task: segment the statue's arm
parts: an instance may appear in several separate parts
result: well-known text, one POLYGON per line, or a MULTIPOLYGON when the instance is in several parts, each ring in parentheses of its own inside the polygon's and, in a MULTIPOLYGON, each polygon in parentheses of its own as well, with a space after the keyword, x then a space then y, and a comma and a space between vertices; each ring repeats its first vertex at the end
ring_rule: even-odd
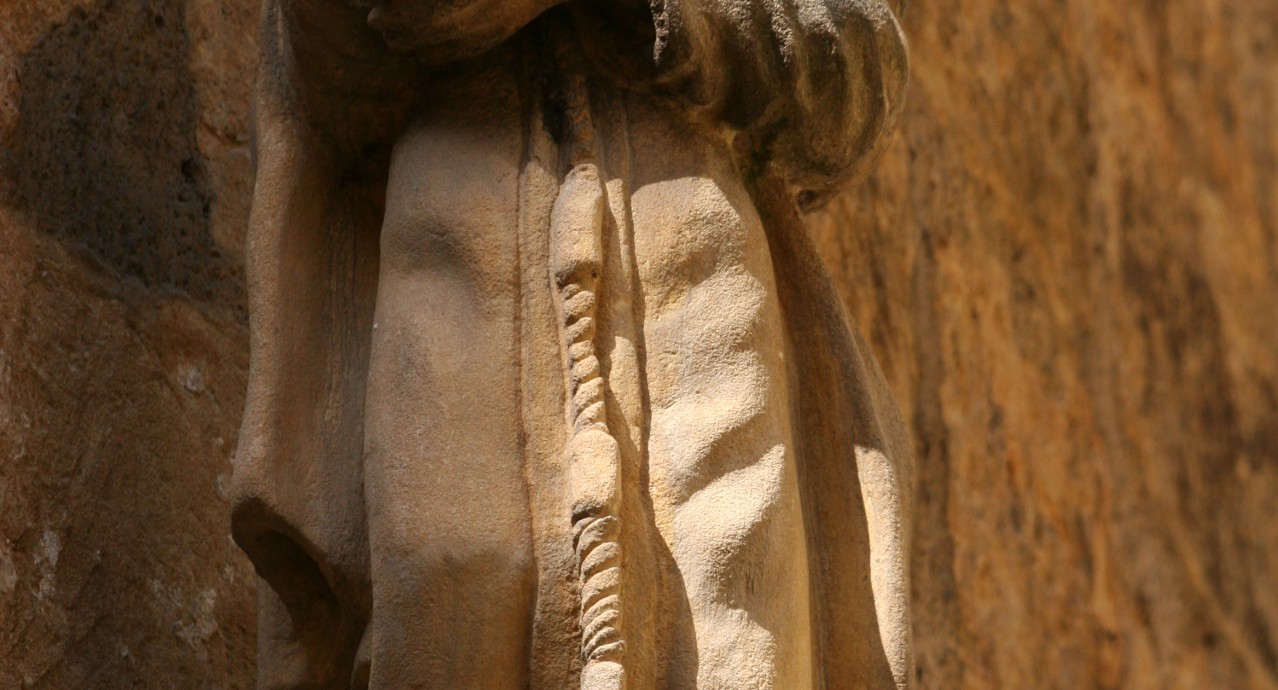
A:
POLYGON ((249 386, 232 484, 233 533, 266 584, 259 588, 259 670, 264 686, 328 685, 336 678, 349 680, 359 640, 352 637, 350 621, 358 621, 367 605, 366 560, 361 486, 362 402, 378 262, 378 244, 389 143, 402 110, 403 96, 395 79, 371 75, 384 55, 356 12, 342 0, 268 0, 265 8, 261 70, 255 96, 255 150, 257 174, 246 245, 251 351, 249 386))
MULTIPOLYGON (((248 500, 256 463, 280 462, 280 454, 295 454, 300 434, 291 432, 298 422, 288 417, 309 403, 304 390, 342 372, 329 370, 343 354, 333 351, 349 333, 343 332, 364 295, 357 289, 376 266, 376 238, 380 226, 388 149, 399 106, 391 79, 371 75, 387 57, 375 34, 364 25, 362 14, 345 0, 267 0, 264 7, 261 62, 254 102, 255 186, 246 246, 251 343, 250 381, 237 476, 248 500)), ((323 396, 323 388, 309 393, 323 396)))

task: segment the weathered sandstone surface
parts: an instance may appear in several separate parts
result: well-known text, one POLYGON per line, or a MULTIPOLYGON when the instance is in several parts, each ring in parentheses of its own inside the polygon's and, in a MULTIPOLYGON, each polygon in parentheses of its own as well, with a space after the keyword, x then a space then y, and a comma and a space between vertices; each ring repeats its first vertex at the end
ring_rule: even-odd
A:
POLYGON ((918 668, 922 687, 1278 688, 1278 524, 1271 516, 1278 494, 1278 7, 1265 1, 1123 3, 959 0, 911 3, 905 24, 913 52, 913 83, 901 134, 871 182, 835 209, 820 238, 853 313, 868 336, 916 433, 921 481, 914 563, 918 668))
POLYGON ((248 358, 240 254, 252 176, 248 140, 248 98, 255 56, 256 10, 247 3, 40 0, 0 3, 0 688, 250 688, 253 635, 253 572, 229 537, 229 506, 224 496, 244 394, 248 358))
MULTIPOLYGON (((905 13, 914 76, 903 126, 876 174, 819 220, 818 238, 855 318, 871 342, 915 432, 921 474, 913 569, 919 688, 1278 688, 1278 401, 1278 6, 1266 0, 1116 3, 1033 0, 917 1, 905 13)), ((224 489, 242 406, 247 357, 241 262, 251 178, 248 100, 256 49, 256 2, 201 0, 16 0, 0 5, 0 688, 224 688, 251 687, 253 572, 230 541, 224 489)))

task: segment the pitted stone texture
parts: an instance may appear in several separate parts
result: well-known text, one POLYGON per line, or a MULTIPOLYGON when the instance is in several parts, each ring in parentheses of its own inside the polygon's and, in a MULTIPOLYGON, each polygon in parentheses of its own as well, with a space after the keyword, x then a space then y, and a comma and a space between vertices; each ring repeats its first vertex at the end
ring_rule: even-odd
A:
POLYGON ((820 244, 915 430, 919 450, 920 498, 913 563, 917 677, 925 688, 1278 688, 1278 525, 1270 515, 1278 500, 1278 78, 1278 6, 1266 1, 1122 3, 961 0, 953 3, 911 2, 904 21, 912 53, 912 82, 901 133, 869 183, 844 199, 819 228, 820 244))
POLYGON ((251 688, 253 579, 251 567, 229 540, 227 491, 247 363, 240 248, 251 180, 247 125, 257 19, 252 3, 26 0, 0 4, 0 688, 251 688))
MULTIPOLYGON (((911 422, 921 451, 914 605, 919 687, 1273 688, 1275 612, 1275 438, 1274 268, 1278 17, 1268 1, 1100 4, 1081 0, 962 0, 948 4, 913 1, 904 15, 914 75, 901 130, 876 174, 818 229, 820 244, 911 422)), ((34 224, 7 211, 0 219, 0 321, 5 329, 0 365, 0 686, 169 688, 250 687, 253 620, 246 565, 225 538, 225 505, 217 500, 229 450, 173 430, 199 415, 219 415, 218 435, 234 433, 248 341, 240 324, 206 320, 174 300, 164 318, 125 317, 157 300, 96 263, 71 259, 34 224), (67 377, 82 347, 104 357, 135 373, 83 386, 67 377), (98 428, 128 429, 128 441, 84 462, 70 439, 98 428), (176 633, 198 640, 209 590, 226 649, 201 656, 176 633), (224 406, 178 404, 193 369, 224 406), (140 477, 160 463, 137 448, 150 447, 183 472, 173 482, 140 477), (203 517, 187 541, 172 524, 195 506, 203 517), (95 581, 93 596, 67 597, 79 581, 95 581), (223 563, 236 574, 233 588, 217 585, 223 563), (77 521, 74 530, 46 517, 64 510, 77 521), (146 509, 113 534, 101 527, 146 509), (88 389, 107 402, 78 408, 88 389), (43 582, 52 586, 52 606, 37 599, 43 582), (193 334, 178 344, 160 328, 193 334), (99 549, 114 566, 90 566, 99 549), (145 338, 127 333, 148 323, 145 338)), ((256 36, 256 2, 186 3, 184 21, 164 21, 164 33, 213 17, 159 68, 186 70, 201 94, 197 136, 211 190, 214 242, 237 261, 248 196, 247 101, 256 36), (224 164, 210 162, 210 138, 227 146, 224 164)), ((133 12, 144 3, 13 0, 0 7, 0 157, 9 155, 25 80, 17 64, 80 6, 93 14, 133 12)), ((100 62, 66 60, 70 73, 118 69, 100 62)), ((50 146, 57 165, 77 165, 73 150, 50 146)), ((178 165, 163 189, 183 189, 178 165)), ((53 104, 35 117, 69 118, 53 104)), ((181 3, 150 1, 169 14, 181 3)))

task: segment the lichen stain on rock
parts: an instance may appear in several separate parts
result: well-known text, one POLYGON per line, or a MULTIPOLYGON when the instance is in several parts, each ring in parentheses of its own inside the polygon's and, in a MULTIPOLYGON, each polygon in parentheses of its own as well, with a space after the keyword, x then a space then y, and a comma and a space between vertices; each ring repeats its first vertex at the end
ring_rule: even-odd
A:
POLYGON ((40 574, 40 578, 36 594, 37 598, 43 602, 48 602, 54 593, 56 582, 58 560, 60 556, 62 547, 58 534, 51 530, 46 528, 43 533, 35 554, 35 562, 40 574))
POLYGON ((208 653, 205 644, 217 632, 219 627, 216 615, 217 589, 207 589, 188 597, 180 587, 167 585, 157 580, 152 580, 148 585, 156 606, 172 619, 171 629, 173 636, 194 650, 200 660, 206 661, 208 653))

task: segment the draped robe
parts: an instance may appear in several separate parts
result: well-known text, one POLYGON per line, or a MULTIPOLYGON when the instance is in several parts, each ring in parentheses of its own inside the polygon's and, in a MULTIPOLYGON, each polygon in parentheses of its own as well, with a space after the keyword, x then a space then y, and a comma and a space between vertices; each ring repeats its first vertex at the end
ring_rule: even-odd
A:
MULTIPOLYGON (((564 175, 555 88, 535 73, 537 37, 517 37, 476 65, 433 78, 431 98, 406 104, 384 142, 389 155, 340 156, 306 116, 312 96, 298 86, 300 61, 321 62, 341 87, 371 93, 389 111, 396 79, 343 66, 370 36, 334 46, 325 32, 351 13, 308 14, 270 5, 258 106, 258 177, 249 246, 252 346, 250 389, 234 476, 234 534, 259 572, 259 676, 262 687, 577 687, 580 616, 565 454, 569 387, 549 265, 551 211, 564 175)), ((822 196, 874 155, 899 100, 899 84, 881 78, 856 107, 875 115, 834 176, 811 156, 775 157, 747 170, 735 139, 654 91, 628 88, 605 71, 585 68, 590 114, 599 135, 597 159, 606 200, 596 342, 606 385, 609 427, 621 449, 621 583, 627 688, 905 688, 909 677, 908 540, 912 464, 908 439, 881 375, 849 320, 804 228, 797 200, 822 196)), ((733 95, 711 78, 676 76, 705 112, 733 95)), ((890 13, 876 40, 859 60, 901 63, 890 13)), ((340 136, 361 140, 358 98, 340 136)), ((799 125, 781 122, 770 137, 783 140, 799 125)), ((828 133, 820 128, 799 141, 819 144, 828 133)), ((800 13, 817 3, 795 0, 800 13)))

